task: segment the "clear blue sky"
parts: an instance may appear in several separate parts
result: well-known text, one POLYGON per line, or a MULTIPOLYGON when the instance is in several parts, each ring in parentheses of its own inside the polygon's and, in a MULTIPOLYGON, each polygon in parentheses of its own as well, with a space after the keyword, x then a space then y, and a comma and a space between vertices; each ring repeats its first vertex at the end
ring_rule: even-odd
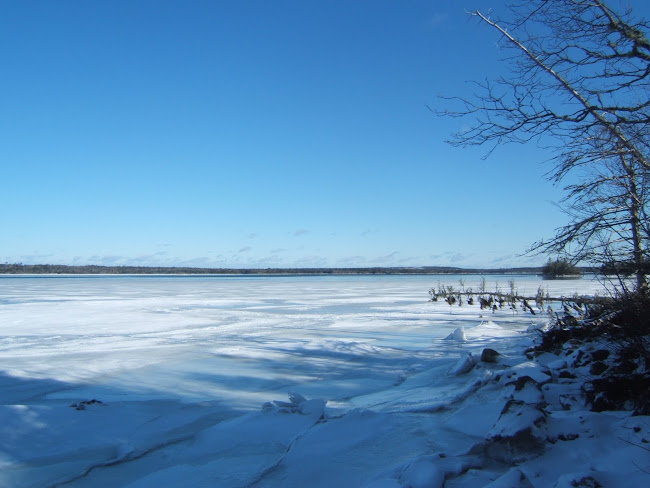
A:
MULTIPOLYGON (((497 266, 541 263, 543 258, 517 258, 532 242, 548 235, 566 219, 553 205, 563 194, 544 179, 546 155, 536 148, 507 146, 483 162, 482 151, 454 149, 443 142, 461 122, 436 118, 426 107, 438 104, 437 94, 467 94, 471 88, 467 81, 493 75, 500 66, 496 36, 468 18, 464 8, 502 9, 501 1, 480 0, 188 1, 25 1, 0 1, 0 157, 2 172, 0 261, 31 263, 229 266, 364 266, 423 265, 497 266)), ((648 10, 643 0, 631 4, 648 10)))

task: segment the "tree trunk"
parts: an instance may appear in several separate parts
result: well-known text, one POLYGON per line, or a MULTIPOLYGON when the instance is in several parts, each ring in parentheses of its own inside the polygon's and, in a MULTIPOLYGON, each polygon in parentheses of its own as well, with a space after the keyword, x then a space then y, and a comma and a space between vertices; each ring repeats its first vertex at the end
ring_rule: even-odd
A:
POLYGON ((633 259, 635 270, 637 292, 647 293, 648 289, 644 266, 643 246, 641 232, 641 225, 640 214, 642 202, 640 201, 636 174, 633 163, 628 163, 622 153, 620 156, 622 165, 627 174, 630 186, 629 190, 630 204, 629 208, 630 212, 630 226, 632 235, 633 247, 633 259))

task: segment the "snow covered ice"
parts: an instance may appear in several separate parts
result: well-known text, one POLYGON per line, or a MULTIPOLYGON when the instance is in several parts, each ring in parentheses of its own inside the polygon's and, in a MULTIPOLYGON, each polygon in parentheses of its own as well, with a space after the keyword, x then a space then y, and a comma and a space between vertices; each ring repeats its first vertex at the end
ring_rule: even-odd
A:
MULTIPOLYGON (((457 285, 459 277, 404 276, 304 277, 1 277, 0 286, 0 487, 150 487, 157 486, 230 487, 304 486, 381 487, 569 486, 589 477, 609 482, 609 486, 643 486, 650 466, 647 452, 634 446, 650 438, 650 420, 623 412, 595 413, 584 410, 562 410, 571 388, 547 382, 566 364, 557 356, 534 362, 521 355, 547 317, 513 310, 482 311, 476 306, 428 302, 427 290, 439 279, 457 285), (500 353, 494 365, 479 361, 486 346, 500 353), (544 446, 535 444, 542 437, 562 440, 544 446)), ((519 293, 534 295, 541 284, 553 295, 591 294, 602 286, 589 280, 550 282, 523 276, 515 278, 519 293)), ((489 277, 488 291, 497 279, 503 287, 511 277, 489 277)), ((469 287, 481 277, 461 277, 469 287)))

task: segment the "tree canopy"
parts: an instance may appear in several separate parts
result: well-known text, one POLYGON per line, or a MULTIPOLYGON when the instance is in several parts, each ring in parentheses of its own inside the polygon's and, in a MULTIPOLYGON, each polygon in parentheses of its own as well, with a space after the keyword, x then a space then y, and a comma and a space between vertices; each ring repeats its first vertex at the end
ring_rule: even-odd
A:
POLYGON ((558 229, 555 236, 533 243, 530 252, 567 254, 573 260, 600 264, 624 262, 631 263, 638 289, 647 289, 645 272, 650 236, 648 221, 648 194, 650 169, 650 47, 648 22, 635 18, 631 9, 616 9, 599 0, 512 1, 502 19, 477 10, 469 14, 496 32, 504 49, 509 69, 508 74, 497 79, 476 82, 477 90, 471 98, 444 97, 444 109, 433 109, 441 115, 471 119, 469 127, 455 133, 449 142, 457 146, 487 146, 487 156, 498 146, 507 143, 536 143, 550 154, 553 169, 547 174, 554 183, 562 182, 571 173, 572 181, 565 186, 567 196, 560 204, 570 217, 569 223, 558 229))

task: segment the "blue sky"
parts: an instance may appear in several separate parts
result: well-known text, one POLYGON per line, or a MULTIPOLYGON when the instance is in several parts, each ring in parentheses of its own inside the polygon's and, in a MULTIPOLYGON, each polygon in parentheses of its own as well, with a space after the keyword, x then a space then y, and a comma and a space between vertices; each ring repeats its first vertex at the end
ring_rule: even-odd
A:
POLYGON ((546 154, 534 147, 508 146, 482 161, 483 150, 454 149, 443 142, 462 122, 436 118, 426 107, 439 105, 438 94, 469 94, 469 81, 491 76, 503 68, 495 34, 468 18, 465 8, 502 9, 501 1, 336 0, 330 1, 152 1, 32 1, 0 3, 0 60, 4 71, 0 81, 0 156, 2 170, 0 262, 268 267, 281 266, 383 266, 406 265, 503 266, 541 263, 545 258, 518 257, 532 242, 548 235, 566 219, 552 204, 563 194, 544 179, 546 154))

